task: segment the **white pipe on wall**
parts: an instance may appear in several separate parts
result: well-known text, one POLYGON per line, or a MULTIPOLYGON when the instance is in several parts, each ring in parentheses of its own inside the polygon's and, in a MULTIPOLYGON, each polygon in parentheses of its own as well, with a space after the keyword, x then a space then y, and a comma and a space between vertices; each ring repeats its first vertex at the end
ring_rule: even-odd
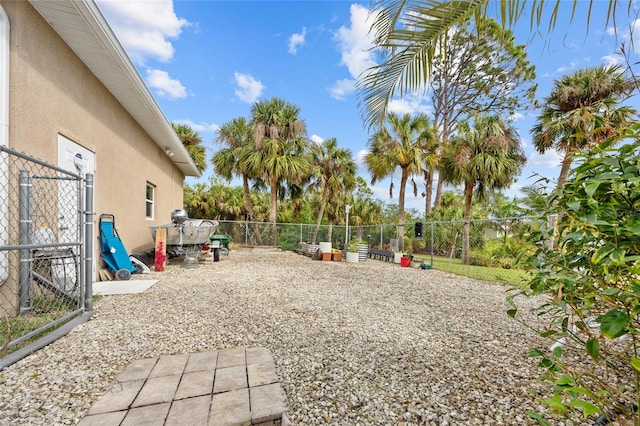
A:
MULTIPOLYGON (((9 72, 10 26, 8 17, 1 5, 0 8, 0 146, 8 146, 9 132, 9 72)), ((8 218, 9 214, 8 197, 8 159, 6 153, 0 153, 0 245, 7 245, 8 241, 8 218)), ((2 251, 0 254, 0 284, 4 282, 8 277, 9 264, 8 259, 8 252, 2 251)))

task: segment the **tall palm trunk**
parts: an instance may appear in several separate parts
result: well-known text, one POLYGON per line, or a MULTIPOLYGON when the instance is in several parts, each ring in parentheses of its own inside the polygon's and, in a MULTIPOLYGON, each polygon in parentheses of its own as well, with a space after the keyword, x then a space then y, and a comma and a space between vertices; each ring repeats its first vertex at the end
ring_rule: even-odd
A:
POLYGON ((425 193, 425 217, 431 213, 432 209, 432 201, 433 179, 433 171, 424 171, 425 181, 425 186, 426 184, 425 193))
POLYGON ((329 193, 324 187, 323 189, 323 193, 320 206, 316 220, 316 224, 313 232, 311 240, 311 244, 315 244, 315 243, 324 212, 326 204, 328 199, 329 193))
POLYGON ((402 168, 402 175, 400 185, 399 199, 398 214, 399 219, 398 230, 398 248, 400 252, 404 251, 405 222, 405 193, 406 185, 408 178, 408 174, 406 168, 402 168))
POLYGON ((262 240, 260 231, 259 226, 255 221, 255 214, 252 203, 251 199, 248 176, 245 174, 242 175, 243 181, 244 199, 249 221, 251 222, 254 230, 254 234, 258 245, 262 245, 262 240))
POLYGON ((562 187, 566 181, 570 170, 573 159, 574 153, 577 151, 573 149, 567 149, 567 150, 561 164, 561 169, 560 174, 558 178, 557 187, 558 189, 562 187))
POLYGON ((276 236, 277 206, 277 190, 278 192, 277 178, 271 178, 270 198, 270 205, 269 220, 271 224, 271 245, 275 246, 277 240, 276 236))
POLYGON ((469 264, 470 242, 470 223, 472 202, 473 190, 473 181, 466 181, 464 191, 464 199, 465 203, 464 212, 463 240, 461 260, 462 264, 467 265, 469 264))

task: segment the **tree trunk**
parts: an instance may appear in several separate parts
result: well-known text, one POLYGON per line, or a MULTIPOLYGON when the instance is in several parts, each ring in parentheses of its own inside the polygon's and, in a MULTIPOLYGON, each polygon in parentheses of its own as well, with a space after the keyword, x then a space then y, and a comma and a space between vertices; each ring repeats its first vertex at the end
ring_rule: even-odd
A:
POLYGON ((252 204, 249 185, 249 181, 246 175, 242 174, 243 181, 243 185, 244 195, 246 210, 248 215, 248 219, 252 224, 253 229, 256 240, 256 244, 262 245, 261 233, 259 228, 259 224, 255 223, 255 215, 252 204))
POLYGON ((467 181, 465 183, 464 196, 465 202, 463 236, 462 257, 461 262, 465 265, 469 265, 470 243, 470 223, 471 211, 473 192, 473 182, 467 181))
POLYGON ((270 242, 271 240, 271 245, 275 246, 277 241, 276 237, 277 205, 277 180, 272 178, 270 184, 271 185, 270 192, 270 207, 269 220, 271 224, 271 235, 270 242))
POLYGON ((441 206, 442 194, 443 185, 443 181, 441 178, 441 173, 439 173, 438 184, 437 182, 436 189, 436 193, 434 201, 434 204, 433 208, 435 209, 441 206))
POLYGON ((425 177, 425 186, 426 184, 425 193, 425 218, 431 213, 432 209, 432 201, 433 179, 433 171, 425 171, 424 175, 425 177))
POLYGON ((328 230, 327 234, 328 234, 327 238, 331 243, 332 239, 333 222, 334 221, 330 220, 328 222, 328 230))
POLYGON ((568 177, 568 174, 570 170, 573 159, 573 157, 575 150, 568 149, 564 157, 561 164, 562 164, 560 174, 558 178, 557 187, 558 189, 562 188, 568 177))
POLYGON ((398 237, 398 248, 400 252, 404 252, 405 221, 405 207, 404 209, 406 184, 408 179, 406 168, 402 168, 402 175, 400 185, 398 213, 398 229, 397 233, 398 237))
POLYGON ((330 192, 323 188, 323 192, 321 202, 320 208, 316 220, 316 224, 312 236, 311 240, 311 244, 315 244, 315 243, 324 212, 327 201, 330 192))

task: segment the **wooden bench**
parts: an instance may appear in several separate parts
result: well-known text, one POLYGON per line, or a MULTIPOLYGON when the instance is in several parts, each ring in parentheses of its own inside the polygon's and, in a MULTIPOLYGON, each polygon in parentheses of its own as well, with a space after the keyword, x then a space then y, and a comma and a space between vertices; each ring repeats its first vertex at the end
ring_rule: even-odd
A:
POLYGON ((370 248, 368 251, 368 256, 370 259, 381 260, 389 262, 394 260, 394 252, 390 250, 389 250, 370 248))

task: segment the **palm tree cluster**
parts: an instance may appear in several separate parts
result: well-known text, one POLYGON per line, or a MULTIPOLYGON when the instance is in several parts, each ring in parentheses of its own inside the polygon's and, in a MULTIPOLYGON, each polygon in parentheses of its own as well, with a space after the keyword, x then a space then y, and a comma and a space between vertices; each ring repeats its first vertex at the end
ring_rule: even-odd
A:
POLYGON ((269 211, 268 220, 272 225, 271 239, 275 242, 278 202, 285 199, 292 201, 303 199, 304 191, 309 190, 318 197, 316 228, 312 238, 315 242, 317 231, 326 213, 330 223, 336 219, 336 204, 343 205, 345 198, 355 187, 356 166, 349 149, 339 148, 336 139, 332 138, 318 144, 308 139, 304 120, 300 116, 300 107, 278 98, 257 102, 251 107, 251 118, 238 117, 221 126, 216 141, 224 145, 212 158, 214 169, 218 174, 229 181, 235 176, 242 178, 247 221, 256 221, 251 192, 269 188, 269 211))

